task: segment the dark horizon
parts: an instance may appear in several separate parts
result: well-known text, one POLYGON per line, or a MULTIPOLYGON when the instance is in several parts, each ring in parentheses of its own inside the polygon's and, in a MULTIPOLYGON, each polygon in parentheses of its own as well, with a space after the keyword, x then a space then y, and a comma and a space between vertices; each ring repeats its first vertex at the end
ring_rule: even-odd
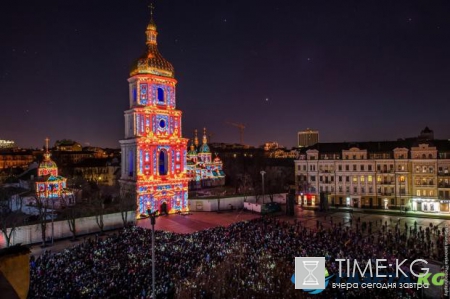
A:
MULTIPOLYGON (((280 3, 265 1, 198 1, 194 3, 176 0, 156 1, 155 20, 158 27, 158 43, 161 54, 174 65, 177 84, 177 105, 183 112, 183 136, 191 139, 193 130, 205 127, 214 134, 212 142, 239 143, 239 129, 226 124, 227 121, 245 124, 244 143, 257 146, 270 141, 276 141, 289 148, 295 145, 298 131, 310 128, 320 131, 320 142, 365 141, 393 140, 417 136, 426 125, 434 130, 436 139, 449 139, 450 121, 446 113, 450 106, 450 38, 450 2, 437 0, 433 5, 419 1, 379 1, 375 3, 315 1, 311 2, 290 0, 280 3)), ((45 137, 49 137, 52 145, 57 139, 72 139, 84 145, 87 141, 93 146, 117 148, 124 134, 123 112, 127 109, 129 68, 143 52, 145 44, 145 28, 150 18, 147 1, 55 1, 37 2, 28 0, 18 3, 8 0, 0 14, 0 37, 3 42, 0 51, 0 98, 3 104, 0 139, 14 139, 19 147, 41 147, 45 137)))

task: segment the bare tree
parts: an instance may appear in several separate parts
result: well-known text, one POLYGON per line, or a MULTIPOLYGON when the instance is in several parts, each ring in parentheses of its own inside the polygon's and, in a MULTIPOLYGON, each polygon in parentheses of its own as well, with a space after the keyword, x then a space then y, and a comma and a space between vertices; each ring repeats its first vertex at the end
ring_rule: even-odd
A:
POLYGON ((11 243, 12 237, 17 228, 17 227, 20 223, 21 219, 20 214, 19 212, 10 210, 7 206, 0 206, 0 229, 4 236, 6 241, 6 247, 8 247, 12 245, 11 243))
POLYGON ((79 218, 80 217, 82 213, 81 212, 80 207, 76 206, 72 206, 74 207, 70 207, 66 212, 67 218, 67 222, 69 226, 69 230, 71 231, 72 235, 72 240, 76 240, 77 229, 76 228, 77 218, 79 218))
POLYGON ((96 222, 100 230, 101 234, 105 233, 104 232, 104 221, 103 217, 105 213, 105 208, 104 199, 101 192, 97 191, 92 198, 92 205, 94 210, 96 222))
POLYGON ((45 247, 46 245, 46 233, 47 225, 48 205, 48 200, 46 197, 42 197, 38 195, 34 195, 35 200, 36 204, 36 208, 38 209, 38 217, 39 225, 41 229, 42 242, 42 246, 45 247))
POLYGON ((136 201, 133 192, 128 190, 123 190, 118 198, 118 204, 122 219, 124 227, 126 226, 129 220, 128 221, 129 214, 130 212, 136 210, 136 201))

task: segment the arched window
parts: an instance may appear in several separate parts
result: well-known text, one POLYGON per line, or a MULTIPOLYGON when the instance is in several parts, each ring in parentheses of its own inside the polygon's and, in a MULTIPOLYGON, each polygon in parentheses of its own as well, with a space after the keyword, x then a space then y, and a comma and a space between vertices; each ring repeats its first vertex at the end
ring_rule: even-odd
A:
POLYGON ((128 175, 132 177, 133 176, 134 164, 134 160, 133 153, 134 152, 130 151, 128 153, 128 175))
POLYGON ((157 90, 157 94, 158 100, 160 103, 164 103, 165 102, 164 95, 164 91, 163 89, 159 87, 157 90))
POLYGON ((429 154, 428 157, 430 159, 432 159, 433 158, 432 154, 429 154))
POLYGON ((137 91, 136 86, 133 86, 132 91, 132 99, 134 104, 136 104, 137 100, 137 91))
POLYGON ((165 150, 161 150, 159 154, 159 175, 167 175, 168 169, 168 158, 167 153, 165 150))

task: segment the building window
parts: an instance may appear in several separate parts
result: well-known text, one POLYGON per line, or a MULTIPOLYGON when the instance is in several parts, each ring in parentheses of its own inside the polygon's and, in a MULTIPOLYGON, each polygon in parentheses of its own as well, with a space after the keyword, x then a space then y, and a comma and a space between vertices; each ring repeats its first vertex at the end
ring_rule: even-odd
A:
POLYGON ((132 90, 132 98, 134 105, 137 101, 137 89, 135 85, 133 85, 132 90))
POLYGON ((342 182, 342 176, 339 176, 338 179, 339 182, 342 182))
POLYGON ((372 171, 372 165, 368 165, 368 171, 372 171))
POLYGON ((360 165, 360 170, 362 171, 366 170, 365 169, 364 165, 360 165))
POLYGON ((391 205, 395 205, 395 203, 394 198, 391 198, 391 205))
POLYGON ((356 171, 357 169, 357 165, 353 165, 353 171, 356 171))
POLYGON ((160 87, 158 87, 157 90, 157 94, 158 100, 160 103, 164 103, 165 101, 164 94, 164 90, 160 87))
POLYGON ((346 176, 346 182, 347 182, 351 181, 349 180, 349 176, 346 176))
POLYGON ((161 150, 159 154, 159 175, 167 175, 168 169, 168 160, 167 153, 165 150, 161 150))
POLYGON ((133 176, 134 162, 133 152, 131 151, 129 151, 128 154, 128 174, 131 178, 133 176))
POLYGON ((316 178, 315 180, 315 176, 310 176, 311 180, 311 182, 315 182, 316 178))
POLYGON ((346 171, 349 171, 349 165, 346 165, 345 168, 346 171))
POLYGON ((338 165, 338 170, 341 171, 342 171, 342 165, 338 165))
POLYGON ((419 196, 420 198, 421 194, 420 190, 417 190, 416 192, 417 196, 419 196))
POLYGON ((363 176, 361 176, 360 179, 361 182, 364 182, 365 181, 365 177, 363 176))
POLYGON ((370 174, 368 177, 368 182, 371 183, 373 179, 373 178, 370 174))
POLYGON ((357 194, 357 187, 355 187, 353 189, 355 194, 356 192, 357 194))

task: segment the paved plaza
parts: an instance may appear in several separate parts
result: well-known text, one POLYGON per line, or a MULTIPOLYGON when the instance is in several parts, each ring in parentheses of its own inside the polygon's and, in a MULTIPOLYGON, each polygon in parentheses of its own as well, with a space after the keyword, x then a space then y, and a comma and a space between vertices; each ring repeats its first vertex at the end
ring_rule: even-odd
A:
POLYGON ((425 218, 423 217, 419 218, 408 216, 386 215, 374 214, 345 210, 333 210, 329 212, 321 212, 310 210, 304 210, 297 206, 295 212, 295 217, 280 216, 281 219, 288 221, 293 221, 293 219, 297 219, 297 221, 301 221, 304 226, 313 229, 316 227, 318 220, 326 228, 331 227, 331 221, 336 224, 340 222, 344 226, 356 226, 356 219, 360 218, 360 224, 364 222, 369 223, 371 221, 376 229, 375 223, 378 223, 378 227, 380 227, 380 219, 382 224, 387 224, 389 228, 394 228, 397 222, 400 222, 400 227, 403 231, 405 223, 406 223, 408 227, 414 226, 414 223, 417 222, 417 228, 426 229, 432 222, 432 225, 441 228, 445 226, 446 223, 450 228, 450 220, 425 218))

